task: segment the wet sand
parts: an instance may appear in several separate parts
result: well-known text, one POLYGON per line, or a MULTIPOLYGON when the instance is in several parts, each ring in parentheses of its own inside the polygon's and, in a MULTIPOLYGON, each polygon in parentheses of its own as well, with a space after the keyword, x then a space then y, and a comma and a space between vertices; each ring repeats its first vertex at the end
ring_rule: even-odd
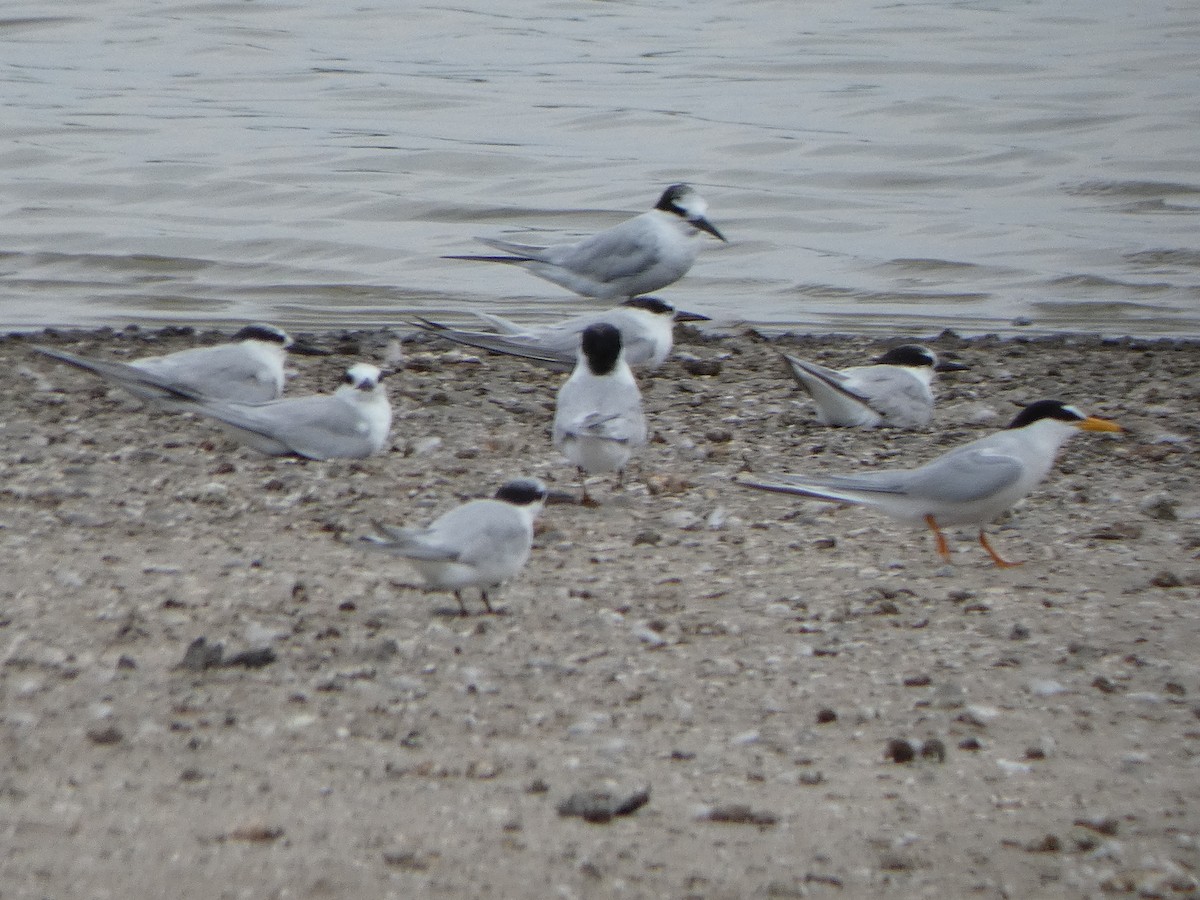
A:
MULTIPOLYGON (((0 774, 0 897, 1004 897, 1187 896, 1197 893, 1200 725, 1200 495, 1196 456, 1200 343, 1062 337, 1026 340, 940 336, 929 345, 971 368, 940 379, 934 427, 921 433, 821 428, 779 363, 776 347, 837 366, 859 363, 886 345, 843 335, 769 341, 749 333, 709 340, 690 332, 663 370, 641 378, 654 438, 618 488, 603 478, 589 483, 601 506, 548 506, 525 575, 498 594, 503 615, 456 617, 453 597, 421 592, 406 564, 356 547, 371 519, 418 524, 514 475, 536 475, 567 491, 579 487, 548 442, 557 375, 517 360, 463 353, 437 343, 408 343, 390 389, 397 415, 388 453, 368 460, 319 463, 258 457, 206 422, 153 411, 93 378, 30 353, 31 340, 110 358, 128 358, 216 339, 207 333, 124 331, 30 336, 0 340, 5 573, 0 621, 0 733, 7 762, 0 774), (731 483, 736 474, 910 465, 1006 423, 1021 402, 1057 396, 1129 427, 1124 437, 1081 435, 1066 447, 1048 480, 990 533, 997 548, 1026 564, 1006 571, 993 567, 968 530, 952 533, 953 566, 941 563, 928 536, 871 513, 747 490, 731 483), (557 812, 572 794, 601 790, 621 799, 648 790, 645 805, 600 824, 557 812)), ((334 356, 297 359, 289 394, 332 389, 349 361, 397 361, 386 333, 314 334, 334 356)))

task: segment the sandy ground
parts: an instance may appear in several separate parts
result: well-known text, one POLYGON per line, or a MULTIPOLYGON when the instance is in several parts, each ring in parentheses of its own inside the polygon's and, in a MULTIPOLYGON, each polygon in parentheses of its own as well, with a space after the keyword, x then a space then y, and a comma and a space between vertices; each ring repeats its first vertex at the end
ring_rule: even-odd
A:
MULTIPOLYGON (((355 547, 370 518, 416 524, 519 473, 577 488, 547 439, 557 375, 516 360, 471 356, 434 344, 405 344, 405 368, 389 381, 397 415, 389 453, 362 462, 309 463, 256 456, 201 420, 154 412, 86 375, 29 353, 27 339, 0 340, 3 581, 0 618, 0 897, 678 897, 1191 897, 1200 879, 1200 482, 1196 457, 1200 344, 1061 338, 1020 341, 943 335, 930 345, 972 368, 941 380, 935 430, 859 432, 818 427, 769 343, 750 333, 709 340, 690 333, 675 360, 642 381, 655 438, 620 488, 595 480, 600 507, 548 506, 526 575, 499 594, 504 615, 455 617, 452 597, 421 592, 405 563, 355 547), (1049 480, 991 533, 1001 551, 1028 563, 1011 571, 993 568, 968 531, 954 535, 954 565, 942 565, 929 537, 875 515, 735 487, 734 474, 912 464, 1007 422, 1020 402, 1058 395, 1132 429, 1125 437, 1083 435, 1067 446, 1049 480), (649 790, 644 806, 601 824, 557 812, 573 793, 600 790, 620 801, 649 790), (222 645, 226 665, 205 666, 196 638, 222 645)), ((395 356, 387 334, 325 334, 332 358, 298 359, 291 394, 332 388, 348 361, 395 356)), ((214 334, 128 331, 34 337, 79 352, 124 359, 216 339, 214 334)), ((858 363, 884 345, 864 338, 782 340, 778 346, 836 365, 858 363)))

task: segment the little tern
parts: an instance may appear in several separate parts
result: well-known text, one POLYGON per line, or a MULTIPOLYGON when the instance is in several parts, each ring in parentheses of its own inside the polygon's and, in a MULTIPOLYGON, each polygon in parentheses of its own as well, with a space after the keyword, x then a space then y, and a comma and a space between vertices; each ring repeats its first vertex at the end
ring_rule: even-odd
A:
POLYGON ((870 471, 841 475, 779 475, 759 479, 743 478, 737 482, 752 488, 795 494, 813 499, 870 507, 907 524, 923 523, 934 533, 938 554, 948 562, 951 556, 941 526, 966 525, 979 526, 979 542, 999 568, 1021 564, 1002 559, 988 541, 983 527, 1032 491, 1049 474, 1060 446, 1079 431, 1120 432, 1125 430, 1114 422, 1088 415, 1058 400, 1040 400, 1025 407, 1007 428, 956 448, 915 469, 870 471))
POLYGON ((665 190, 653 209, 576 243, 547 246, 528 245, 481 237, 476 239, 507 256, 447 256, 443 258, 504 263, 519 266, 536 275, 583 296, 607 300, 625 299, 651 293, 677 281, 691 268, 699 252, 698 236, 703 232, 725 241, 724 235, 706 218, 707 202, 687 184, 673 184, 665 190))

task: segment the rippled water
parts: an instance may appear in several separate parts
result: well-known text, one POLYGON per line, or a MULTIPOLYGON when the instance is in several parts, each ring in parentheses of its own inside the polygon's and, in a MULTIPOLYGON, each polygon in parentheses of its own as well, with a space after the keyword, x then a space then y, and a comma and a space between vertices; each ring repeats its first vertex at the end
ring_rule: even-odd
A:
POLYGON ((447 5, 119 0, 56 0, 27 17, 0 10, 0 326, 262 319, 293 327, 395 323, 407 309, 441 313, 470 306, 542 317, 589 303, 516 270, 442 260, 440 254, 477 252, 475 233, 537 240, 586 234, 649 207, 665 184, 685 179, 700 188, 730 245, 712 244, 689 275, 660 295, 690 309, 756 322, 855 331, 1007 330, 1016 319, 1034 329, 1200 335, 1200 173, 1200 7, 1191 0, 995 0, 991 2, 857 2, 853 0, 463 0, 447 5))

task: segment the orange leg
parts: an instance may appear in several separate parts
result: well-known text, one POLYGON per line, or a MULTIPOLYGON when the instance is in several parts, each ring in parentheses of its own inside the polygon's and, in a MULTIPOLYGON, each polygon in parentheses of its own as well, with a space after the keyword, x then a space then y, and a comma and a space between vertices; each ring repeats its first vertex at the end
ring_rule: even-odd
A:
POLYGON ((989 542, 982 528, 979 533, 979 541, 981 545, 989 555, 997 567, 1004 568, 1016 567, 1024 564, 1023 561, 1010 562, 1004 559, 995 551, 989 542))
POLYGON ((938 525, 935 518, 932 514, 926 514, 924 518, 926 523, 935 536, 937 551, 944 561, 949 563, 951 559, 949 547, 945 537, 938 525))

